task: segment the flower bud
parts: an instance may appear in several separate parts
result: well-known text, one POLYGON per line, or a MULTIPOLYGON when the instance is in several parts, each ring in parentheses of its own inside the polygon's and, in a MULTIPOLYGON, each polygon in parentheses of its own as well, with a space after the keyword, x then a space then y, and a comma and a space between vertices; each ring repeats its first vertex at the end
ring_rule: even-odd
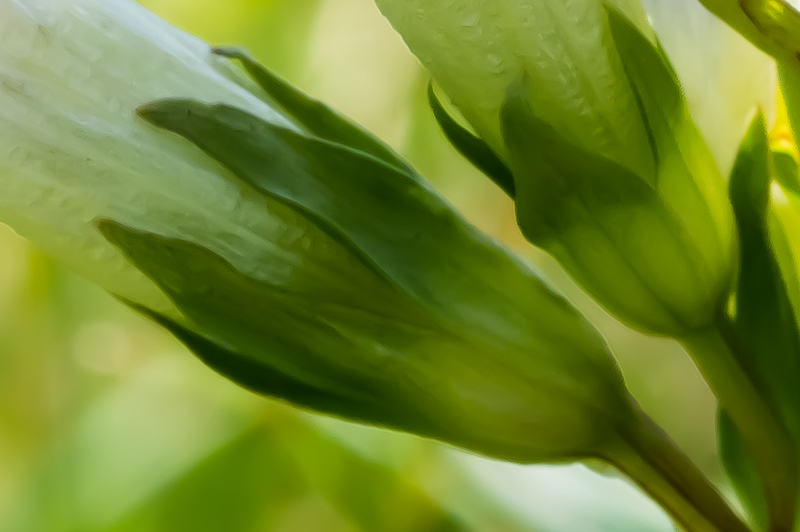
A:
POLYGON ((598 1, 566 2, 523 0, 504 4, 502 9, 489 2, 377 2, 483 140, 469 139, 464 132, 453 136, 453 121, 444 126, 461 150, 484 169, 499 166, 484 155, 487 147, 507 166, 514 183, 509 184, 504 172, 486 171, 515 198, 518 224, 529 241, 551 253, 599 302, 628 324, 650 333, 679 336, 708 326, 723 308, 731 288, 736 251, 733 219, 724 181, 715 160, 694 123, 677 77, 662 49, 651 42, 648 30, 628 5, 636 23, 616 9, 598 1), (503 57, 505 68, 493 71, 480 61, 494 53, 503 57), (472 14, 476 28, 460 23, 472 14))
POLYGON ((209 365, 247 388, 315 410, 426 435, 496 457, 525 462, 567 460, 610 453, 639 420, 616 367, 598 333, 532 269, 462 220, 411 168, 384 145, 326 107, 303 96, 238 52, 209 48, 170 27, 128 0, 0 1, 0 219, 171 330, 209 365), (233 71, 231 63, 220 55, 239 58, 260 87, 233 71))

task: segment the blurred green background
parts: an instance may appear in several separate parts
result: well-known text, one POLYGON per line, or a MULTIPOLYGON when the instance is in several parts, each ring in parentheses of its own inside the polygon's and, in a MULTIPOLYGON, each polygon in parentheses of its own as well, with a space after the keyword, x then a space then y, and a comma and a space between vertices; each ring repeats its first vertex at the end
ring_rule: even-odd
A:
MULTIPOLYGON (((4 226, 0 228, 0 532, 211 531, 425 532, 429 531, 552 532, 671 531, 664 515, 636 489, 607 471, 595 472, 583 466, 519 466, 489 461, 419 438, 322 418, 253 396, 216 376, 158 327, 133 314, 114 299, 42 255, 4 226)), ((472 223, 536 261, 608 337, 634 396, 710 477, 727 490, 715 453, 713 397, 680 347, 669 341, 642 337, 611 319, 579 291, 550 259, 528 246, 517 233, 510 201, 451 150, 437 129, 425 102, 426 75, 369 0, 149 0, 141 2, 169 21, 211 43, 244 45, 275 72, 364 125, 404 154, 472 223)))

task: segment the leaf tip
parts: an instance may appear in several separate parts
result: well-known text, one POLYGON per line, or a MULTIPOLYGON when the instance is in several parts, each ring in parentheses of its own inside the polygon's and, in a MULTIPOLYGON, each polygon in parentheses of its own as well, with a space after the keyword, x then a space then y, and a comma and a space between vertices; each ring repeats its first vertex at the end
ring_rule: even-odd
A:
POLYGON ((168 108, 168 104, 174 102, 171 100, 155 100, 157 101, 150 102, 137 107, 135 111, 137 116, 149 122, 153 123, 157 123, 157 118, 165 115, 168 108))
POLYGON ((230 59, 234 59, 245 60, 250 59, 250 54, 244 49, 239 47, 231 46, 215 46, 210 49, 212 54, 230 59))

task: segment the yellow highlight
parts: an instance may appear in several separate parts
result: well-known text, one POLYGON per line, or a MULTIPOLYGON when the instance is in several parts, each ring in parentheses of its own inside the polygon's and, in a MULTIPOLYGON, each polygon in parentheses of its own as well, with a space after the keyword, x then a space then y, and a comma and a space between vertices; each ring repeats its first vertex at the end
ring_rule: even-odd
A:
POLYGON ((774 150, 779 149, 790 152, 796 159, 800 160, 800 152, 797 148, 797 144, 794 139, 789 118, 788 110, 785 99, 781 90, 778 90, 776 96, 776 117, 772 127, 769 132, 770 147, 774 150))

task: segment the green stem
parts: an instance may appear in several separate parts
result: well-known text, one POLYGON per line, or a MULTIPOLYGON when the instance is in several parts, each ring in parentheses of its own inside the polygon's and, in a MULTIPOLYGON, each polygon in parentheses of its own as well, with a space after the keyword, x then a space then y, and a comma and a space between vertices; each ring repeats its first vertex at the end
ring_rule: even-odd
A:
POLYGON ((731 509, 716 489, 679 449, 657 424, 644 414, 639 413, 640 423, 634 429, 624 432, 625 446, 610 453, 606 459, 634 480, 655 500, 688 532, 746 532, 750 530, 731 509))
POLYGON ((790 532, 793 528, 795 517, 795 506, 797 491, 797 471, 795 450, 791 438, 741 366, 731 348, 738 348, 732 336, 728 335, 726 323, 721 321, 717 325, 683 339, 683 343, 694 359, 718 399, 719 403, 735 424, 760 474, 769 512, 770 532, 790 532))

